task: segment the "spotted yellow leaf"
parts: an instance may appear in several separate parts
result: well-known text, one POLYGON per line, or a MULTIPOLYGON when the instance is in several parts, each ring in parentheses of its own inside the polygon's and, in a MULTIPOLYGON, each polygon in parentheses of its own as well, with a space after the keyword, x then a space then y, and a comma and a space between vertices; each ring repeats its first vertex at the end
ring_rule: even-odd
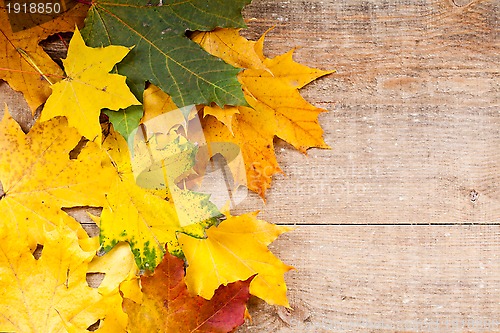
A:
POLYGON ((107 202, 100 217, 100 241, 104 250, 109 251, 120 241, 129 243, 139 268, 153 270, 162 260, 166 243, 171 253, 180 255, 180 250, 177 240, 177 232, 185 232, 196 237, 204 237, 204 229, 215 222, 214 218, 218 213, 215 206, 209 202, 206 196, 175 188, 174 178, 192 166, 194 155, 188 142, 178 137, 171 140, 170 136, 155 135, 146 141, 138 141, 134 147, 132 161, 127 141, 112 130, 103 143, 103 148, 107 153, 115 169, 112 186, 107 197, 107 202))
POLYGON ((105 195, 109 189, 112 175, 112 168, 105 155, 94 142, 88 142, 76 158, 70 156, 82 137, 74 128, 68 127, 66 119, 60 117, 41 123, 37 122, 26 135, 6 109, 3 119, 0 123, 0 179, 3 189, 0 193, 0 224, 15 224, 20 233, 29 235, 30 248, 35 248, 37 243, 43 244, 44 240, 45 230, 63 224, 78 232, 82 239, 87 236, 80 224, 62 210, 63 207, 69 208, 83 206, 102 207, 105 202, 105 195))

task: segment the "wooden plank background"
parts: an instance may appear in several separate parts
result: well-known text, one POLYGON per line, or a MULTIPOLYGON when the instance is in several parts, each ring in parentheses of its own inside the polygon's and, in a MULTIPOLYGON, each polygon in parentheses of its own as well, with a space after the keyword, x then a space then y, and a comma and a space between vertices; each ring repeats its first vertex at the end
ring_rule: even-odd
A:
POLYGON ((317 81, 302 91, 306 99, 331 111, 320 118, 330 150, 310 150, 307 158, 280 141, 277 145, 278 158, 287 176, 277 176, 264 207, 254 195, 240 208, 242 212, 262 205, 261 217, 276 223, 298 225, 297 230, 280 238, 272 249, 283 259, 298 269, 286 275, 293 311, 288 312, 256 301, 250 309, 254 320, 238 332, 500 332, 500 124, 498 20, 500 1, 442 0, 316 0, 298 1, 254 0, 245 12, 250 29, 245 36, 255 39, 270 27, 277 26, 267 35, 266 54, 272 57, 298 46, 294 59, 304 64, 325 69, 336 69, 337 73, 317 81))
MULTIPOLYGON (((331 111, 319 117, 332 150, 310 150, 307 158, 283 142, 276 142, 278 159, 286 174, 275 177, 266 205, 254 194, 237 208, 239 213, 261 208, 261 218, 275 223, 298 226, 297 230, 281 237, 271 248, 286 262, 298 268, 286 275, 293 312, 270 306, 259 300, 252 300, 250 309, 253 319, 237 332, 500 332, 500 124, 498 19, 500 4, 497 0, 365 0, 256 0, 244 11, 249 27, 246 36, 255 40, 270 27, 265 50, 270 58, 297 46, 295 59, 303 64, 338 71, 310 85, 301 91, 307 100, 331 111)), ((30 121, 26 106, 5 84, 0 84, 0 104, 7 102, 24 124, 30 121)))

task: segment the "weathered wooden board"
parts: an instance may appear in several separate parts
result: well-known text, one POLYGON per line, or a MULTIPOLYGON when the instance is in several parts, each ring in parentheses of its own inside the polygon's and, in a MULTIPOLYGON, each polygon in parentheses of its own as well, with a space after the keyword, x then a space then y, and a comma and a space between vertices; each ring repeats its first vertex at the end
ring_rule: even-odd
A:
POLYGON ((302 226, 292 233, 283 236, 276 242, 274 249, 284 260, 298 268, 287 275, 292 311, 272 307, 258 301, 250 309, 253 316, 253 324, 248 324, 240 332, 306 332, 310 333, 329 332, 496 332, 500 331, 500 226, 345 226, 302 226))
MULTIPOLYGON (((499 1, 473 1, 467 4, 445 0, 433 1, 322 1, 318 0, 298 1, 255 0, 246 12, 250 28, 248 36, 255 38, 272 26, 277 26, 267 36, 266 50, 269 56, 276 56, 296 46, 295 59, 300 62, 325 69, 335 68, 338 72, 311 85, 302 94, 317 105, 331 110, 320 118, 325 130, 326 141, 332 146, 332 150, 311 150, 307 158, 283 145, 278 145, 279 160, 288 176, 278 177, 269 194, 268 206, 263 210, 263 216, 279 223, 378 223, 483 222, 500 221, 500 124, 498 18, 500 6, 499 1)), ((258 200, 251 200, 243 209, 257 205, 258 200)))
MULTIPOLYGON (((500 225, 446 226, 399 225, 385 226, 323 225, 319 226, 301 226, 291 233, 283 235, 272 247, 273 252, 297 269, 287 274, 290 302, 293 310, 270 306, 254 298, 249 305, 253 319, 237 332, 260 332, 299 333, 343 332, 500 332, 500 225)), ((97 227, 86 226, 90 235, 98 235, 97 227)), ((80 214, 74 217, 90 221, 86 216, 80 214)))
MULTIPOLYGON (((325 69, 334 68, 338 71, 302 90, 307 99, 331 111, 320 118, 331 150, 311 150, 307 158, 278 141, 278 158, 287 176, 277 176, 261 215, 274 223, 299 224, 299 230, 277 241, 276 250, 283 259, 299 269, 287 275, 293 311, 289 313, 258 302, 251 308, 254 318, 253 324, 247 324, 243 332, 500 332, 500 122, 498 18, 500 3, 493 1, 350 1, 293 1, 256 0, 246 10, 250 28, 247 36, 255 38, 272 26, 277 27, 266 35, 268 56, 275 56, 297 46, 296 61, 325 69), (467 226, 476 223, 489 224, 481 226, 467 226)), ((251 197, 239 209, 243 211, 259 205, 259 198, 251 197)))

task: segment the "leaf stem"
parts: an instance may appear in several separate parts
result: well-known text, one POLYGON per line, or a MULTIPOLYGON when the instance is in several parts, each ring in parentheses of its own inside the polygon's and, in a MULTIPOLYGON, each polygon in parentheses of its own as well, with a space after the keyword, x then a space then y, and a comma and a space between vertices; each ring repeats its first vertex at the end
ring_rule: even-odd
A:
POLYGON ((63 44, 65 46, 66 50, 67 51, 69 47, 67 43, 64 39, 60 33, 57 33, 57 34, 59 38, 63 44))
POLYGON ((23 58, 43 77, 50 85, 53 85, 54 84, 43 72, 37 65, 34 61, 28 54, 27 52, 20 48, 17 48, 18 53, 20 53, 23 58))
MULTIPOLYGON (((38 72, 21 70, 17 70, 13 69, 0 67, 0 70, 5 71, 11 72, 28 73, 26 74, 40 75, 40 73, 38 72)), ((67 78, 67 77, 63 75, 51 74, 44 74, 45 76, 50 77, 65 79, 67 78)))
POLYGON ((139 127, 141 130, 142 135, 144 139, 144 141, 148 150, 149 155, 151 164, 152 163, 154 163, 154 159, 149 142, 149 137, 148 137, 145 125, 141 123, 139 126, 139 127))

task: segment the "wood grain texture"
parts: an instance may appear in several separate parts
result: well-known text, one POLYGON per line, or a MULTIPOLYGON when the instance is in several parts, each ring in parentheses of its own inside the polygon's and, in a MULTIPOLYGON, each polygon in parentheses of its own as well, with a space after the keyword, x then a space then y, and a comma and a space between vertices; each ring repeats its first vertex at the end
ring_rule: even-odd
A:
POLYGON ((12 116, 20 125, 22 129, 26 132, 29 130, 34 123, 34 119, 27 103, 23 98, 22 94, 11 89, 4 81, 0 80, 0 114, 3 118, 5 107, 8 107, 9 112, 12 116))
POLYGON ((288 284, 292 311, 271 307, 257 300, 250 309, 253 316, 253 324, 248 323, 238 332, 277 332, 281 333, 298 332, 316 333, 325 332, 500 332, 500 226, 303 226, 288 235, 283 235, 275 244, 274 249, 284 261, 295 266, 298 270, 288 273, 288 284))
MULTIPOLYGON (((382 223, 485 222, 500 221, 500 143, 498 15, 500 6, 498 1, 476 1, 458 6, 447 0, 433 1, 292 1, 256 0, 246 10, 250 28, 246 35, 254 39, 273 25, 277 27, 267 34, 266 50, 269 56, 276 56, 296 46, 295 59, 299 62, 325 69, 335 68, 337 72, 308 86, 303 92, 306 99, 331 111, 319 117, 332 150, 310 150, 308 159, 283 143, 278 143, 279 161, 288 176, 278 176, 270 193, 262 215, 278 223, 305 223, 320 224, 343 223, 382 223)), ((253 196, 240 210, 245 210, 259 204, 253 196)))
MULTIPOLYGON (((289 293, 294 311, 288 312, 268 306, 257 300, 251 309, 255 319, 240 332, 500 332, 500 168, 500 125, 498 17, 500 5, 497 1, 341 1, 288 1, 254 0, 246 12, 250 28, 246 35, 254 39, 270 27, 277 26, 267 36, 266 50, 271 58, 296 46, 295 60, 324 69, 336 68, 337 72, 310 85, 302 91, 306 99, 331 111, 320 118, 330 150, 310 150, 307 158, 282 142, 277 143, 278 159, 287 175, 276 177, 260 216, 276 223, 299 225, 299 230, 280 239, 276 245, 277 254, 298 269, 288 275, 289 293)), ((259 205, 259 199, 252 195, 238 210, 243 211, 259 205)))

